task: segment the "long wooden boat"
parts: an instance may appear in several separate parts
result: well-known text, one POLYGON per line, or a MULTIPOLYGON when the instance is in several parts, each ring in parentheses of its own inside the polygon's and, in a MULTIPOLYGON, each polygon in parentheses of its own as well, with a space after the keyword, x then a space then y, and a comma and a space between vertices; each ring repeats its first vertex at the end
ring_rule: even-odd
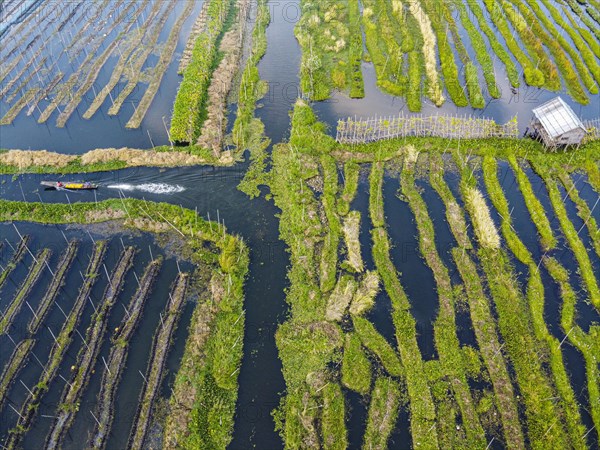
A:
POLYGON ((93 190, 98 189, 99 186, 97 184, 89 182, 71 182, 49 181, 42 181, 41 185, 59 190, 65 189, 66 190, 93 190))

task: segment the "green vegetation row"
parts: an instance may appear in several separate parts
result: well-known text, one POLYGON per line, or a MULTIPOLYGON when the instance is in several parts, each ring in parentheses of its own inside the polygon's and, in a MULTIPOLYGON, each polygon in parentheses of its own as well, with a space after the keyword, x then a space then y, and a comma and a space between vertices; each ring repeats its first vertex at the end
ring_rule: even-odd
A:
POLYGON ((70 241, 60 260, 51 282, 38 306, 34 315, 28 324, 28 331, 31 335, 35 335, 48 313, 60 289, 64 286, 66 279, 66 275, 77 253, 79 246, 79 241, 70 241))
POLYGON ((213 300, 200 305, 195 309, 190 328, 196 331, 190 335, 195 337, 187 341, 181 368, 177 376, 165 433, 165 448, 197 448, 196 442, 230 442, 233 428, 233 420, 237 395, 237 370, 233 369, 224 378, 228 388, 216 392, 214 384, 206 383, 202 375, 211 374, 211 366, 206 364, 205 360, 231 361, 233 353, 237 368, 241 362, 241 341, 243 334, 243 287, 248 265, 248 250, 240 239, 227 234, 225 227, 205 221, 194 212, 170 204, 154 203, 131 199, 111 199, 100 203, 52 204, 0 201, 0 221, 31 221, 56 224, 71 223, 90 223, 109 220, 121 220, 125 226, 151 232, 166 226, 186 240, 186 251, 194 264, 207 264, 224 278, 218 291, 224 293, 219 304, 223 311, 217 316, 211 315, 207 323, 204 316, 206 305, 212 308, 213 300), (206 340, 202 340, 200 330, 211 329, 210 341, 218 341, 209 348, 205 348, 206 340), (238 340, 236 347, 218 346, 225 334, 228 343, 238 340), (204 417, 211 421, 208 425, 205 421, 191 421, 192 417, 204 417), (218 253, 206 246, 207 241, 213 243, 218 253), (181 443, 169 447, 168 443, 173 441, 181 443), (180 429, 169 427, 174 422, 180 429), (186 405, 179 410, 176 405, 186 405), (203 368, 198 376, 198 367, 203 368), (221 332, 217 333, 217 325, 221 332))
POLYGON ((579 271, 584 282, 585 287, 590 297, 590 302, 600 311, 600 289, 598 285, 598 281, 595 275, 590 258, 584 245, 579 236, 577 231, 568 216, 562 197, 551 169, 549 169, 539 162, 533 162, 534 169, 543 179, 547 189, 554 210, 557 217, 563 233, 572 250, 579 265, 579 271))
POLYGON ((584 227, 588 229, 592 244, 596 253, 600 257, 600 229, 593 215, 593 212, 586 201, 580 196, 576 186, 572 179, 569 175, 559 172, 558 177, 567 191, 569 197, 576 206, 578 215, 584 223, 584 227))
POLYGON ((439 305, 438 315, 434 324, 434 338, 439 357, 439 365, 445 376, 456 381, 451 384, 455 399, 459 406, 466 435, 461 439, 467 446, 472 448, 486 445, 485 434, 474 408, 474 402, 470 392, 466 374, 466 370, 456 331, 456 320, 454 292, 449 273, 436 248, 434 226, 427 210, 427 206, 415 187, 414 166, 417 161, 418 154, 414 148, 408 147, 400 178, 401 192, 407 200, 415 218, 419 235, 419 246, 421 253, 432 272, 436 283, 439 305))
POLYGON ((125 367, 129 348, 129 343, 138 325, 147 299, 152 289, 155 280, 162 266, 163 261, 161 256, 151 261, 146 267, 139 283, 137 290, 125 308, 126 312, 120 324, 111 337, 111 347, 102 376, 101 388, 98 397, 95 416, 97 420, 88 447, 95 449, 101 449, 106 448, 106 444, 111 432, 114 415, 114 404, 116 392, 125 367))
POLYGON ((151 354, 146 372, 145 380, 139 400, 136 416, 131 429, 128 445, 129 448, 139 449, 143 448, 145 439, 148 432, 150 418, 161 381, 171 341, 184 303, 189 274, 181 273, 177 278, 169 295, 170 300, 165 311, 165 319, 161 314, 161 322, 156 331, 154 336, 151 354))
POLYGON ((586 448, 580 437, 586 432, 581 421, 578 405, 564 364, 559 341, 550 334, 544 319, 545 298, 544 287, 539 268, 532 255, 513 228, 509 205, 500 185, 497 174, 498 169, 496 160, 491 157, 485 157, 483 164, 483 173, 487 190, 496 209, 502 217, 501 229, 508 246, 517 259, 528 267, 529 279, 526 291, 526 297, 530 312, 534 333, 540 344, 540 350, 544 349, 549 358, 551 371, 560 400, 559 404, 565 416, 566 428, 570 438, 570 446, 574 448, 586 448))
POLYGON ((8 392, 17 375, 21 369, 25 366, 30 353, 29 353, 35 343, 35 339, 24 339, 17 344, 5 366, 4 370, 0 376, 0 408, 2 407, 5 399, 8 399, 8 392))
MULTIPOLYGON (((543 400, 554 396, 553 388, 540 362, 539 347, 537 339, 532 333, 531 317, 507 254, 501 248, 488 246, 481 239, 481 233, 477 233, 481 247, 477 253, 487 280, 489 288, 498 316, 498 325, 505 342, 508 356, 512 364, 523 399, 527 420, 527 431, 532 447, 541 449, 550 442, 560 446, 566 445, 567 439, 562 423, 557 423, 558 414, 554 404, 543 400), (553 424, 549 430, 549 424, 553 424)), ((466 199, 470 192, 477 191, 476 180, 467 164, 457 160, 462 170, 460 186, 462 196, 466 199)), ((487 211, 484 215, 489 216, 488 206, 484 202, 477 204, 466 202, 466 208, 472 220, 483 210, 487 211)))
POLYGON ((399 276, 390 258, 390 243, 384 225, 384 209, 382 193, 383 177, 383 163, 375 163, 372 169, 370 185, 370 206, 371 218, 374 228, 372 232, 373 243, 372 247, 373 257, 376 266, 392 304, 392 317, 395 328, 396 340, 404 369, 409 401, 411 432, 413 442, 425 448, 438 448, 437 432, 434 428, 436 424, 436 410, 428 383, 421 354, 416 340, 416 323, 410 311, 410 303, 399 280, 399 276))
POLYGON ((198 37, 194 46, 192 57, 184 72, 175 101, 171 123, 170 134, 171 141, 179 143, 194 144, 200 133, 203 120, 203 109, 207 99, 207 91, 210 84, 212 73, 216 64, 219 40, 222 34, 234 0, 211 0, 207 10, 206 30, 198 37))
POLYGON ((508 447, 520 448, 524 446, 524 439, 519 420, 516 398, 505 360, 501 352, 502 347, 500 343, 491 309, 475 264, 467 252, 472 248, 472 244, 467 233, 467 226, 464 214, 444 178, 443 159, 438 155, 432 154, 430 158, 430 182, 444 203, 447 221, 459 247, 452 249, 452 254, 465 288, 471 321, 479 347, 480 352, 494 390, 496 407, 500 414, 503 432, 508 447))
POLYGON ((80 350, 76 359, 74 375, 68 383, 64 386, 57 414, 46 440, 45 448, 50 449, 56 449, 59 445, 75 419, 75 415, 79 408, 79 400, 87 385, 92 374, 103 340, 110 312, 124 283, 127 271, 131 268, 135 251, 135 247, 129 247, 122 252, 106 287, 103 302, 93 316, 86 332, 85 344, 80 350))
POLYGON ((243 192, 252 198, 258 197, 260 193, 258 186, 268 183, 266 173, 268 154, 266 150, 270 143, 269 139, 265 137, 265 125, 254 113, 257 101, 263 97, 268 88, 265 82, 260 79, 258 64, 266 52, 267 46, 266 29, 271 19, 267 0, 260 0, 257 5, 257 14, 254 29, 252 35, 252 50, 242 74, 238 94, 236 117, 233 127, 232 138, 237 148, 237 153, 243 153, 247 148, 250 152, 250 159, 251 163, 238 187, 243 192))
POLYGON ((7 308, 3 313, 0 322, 0 335, 9 332, 13 321, 25 302, 27 297, 39 279, 43 270, 45 269, 51 255, 50 249, 43 249, 34 258, 35 262, 32 266, 27 276, 17 291, 7 308))
MULTIPOLYGON (((37 413, 39 405, 57 374, 64 357, 70 346, 75 330, 79 323, 92 288, 98 279, 99 268, 103 260, 107 247, 107 241, 97 241, 95 245, 86 270, 83 284, 80 288, 71 311, 53 345, 47 362, 37 383, 31 390, 20 410, 19 417, 16 427, 10 430, 7 446, 10 450, 18 448, 24 435, 28 430, 37 413)), ((5 211, 9 211, 11 206, 15 207, 19 204, 2 201, 5 211)), ((32 221, 32 216, 28 219, 32 221)))
POLYGON ((576 312, 577 296, 570 283, 570 277, 568 271, 554 258, 547 258, 544 262, 549 274, 559 286, 563 302, 560 320, 562 331, 569 340, 584 356, 590 411, 596 429, 600 423, 600 371, 597 360, 598 348, 598 343, 600 336, 600 327, 596 324, 591 326, 587 334, 578 326, 575 320, 576 312))
POLYGON ((25 254, 28 249, 28 245, 31 240, 31 236, 25 235, 21 240, 11 259, 4 269, 0 275, 0 289, 8 278, 12 272, 18 265, 22 260, 25 254))

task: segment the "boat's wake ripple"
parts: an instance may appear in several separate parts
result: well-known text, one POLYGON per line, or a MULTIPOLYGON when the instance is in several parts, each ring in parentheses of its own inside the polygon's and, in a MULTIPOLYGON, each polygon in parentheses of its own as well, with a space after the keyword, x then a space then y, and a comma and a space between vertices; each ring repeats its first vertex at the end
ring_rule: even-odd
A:
POLYGON ((116 189, 124 191, 139 191, 151 193, 156 194, 172 194, 184 192, 187 189, 179 185, 172 185, 164 183, 148 183, 144 184, 135 185, 131 184, 119 184, 106 186, 111 189, 116 189))

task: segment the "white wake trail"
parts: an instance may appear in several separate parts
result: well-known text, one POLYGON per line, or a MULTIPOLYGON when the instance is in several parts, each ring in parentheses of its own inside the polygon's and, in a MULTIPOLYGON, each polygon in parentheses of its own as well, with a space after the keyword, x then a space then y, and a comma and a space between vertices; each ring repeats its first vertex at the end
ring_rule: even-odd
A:
POLYGON ((116 189, 124 191, 139 191, 151 193, 156 194, 172 194, 184 192, 187 189, 182 186, 178 185, 172 185, 164 183, 147 183, 143 184, 136 185, 130 184, 118 184, 106 186, 111 189, 116 189))

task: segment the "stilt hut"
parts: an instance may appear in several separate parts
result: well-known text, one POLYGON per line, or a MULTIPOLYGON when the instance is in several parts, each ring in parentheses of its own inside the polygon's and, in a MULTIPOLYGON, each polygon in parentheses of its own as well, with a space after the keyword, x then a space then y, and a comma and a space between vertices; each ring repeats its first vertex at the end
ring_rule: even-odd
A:
POLYGON ((580 145, 585 136, 587 131, 584 125, 574 112, 564 101, 561 97, 558 97, 545 103, 537 108, 533 109, 533 116, 526 132, 529 136, 542 141, 547 148, 554 150, 559 147, 575 145, 576 146, 580 145))

